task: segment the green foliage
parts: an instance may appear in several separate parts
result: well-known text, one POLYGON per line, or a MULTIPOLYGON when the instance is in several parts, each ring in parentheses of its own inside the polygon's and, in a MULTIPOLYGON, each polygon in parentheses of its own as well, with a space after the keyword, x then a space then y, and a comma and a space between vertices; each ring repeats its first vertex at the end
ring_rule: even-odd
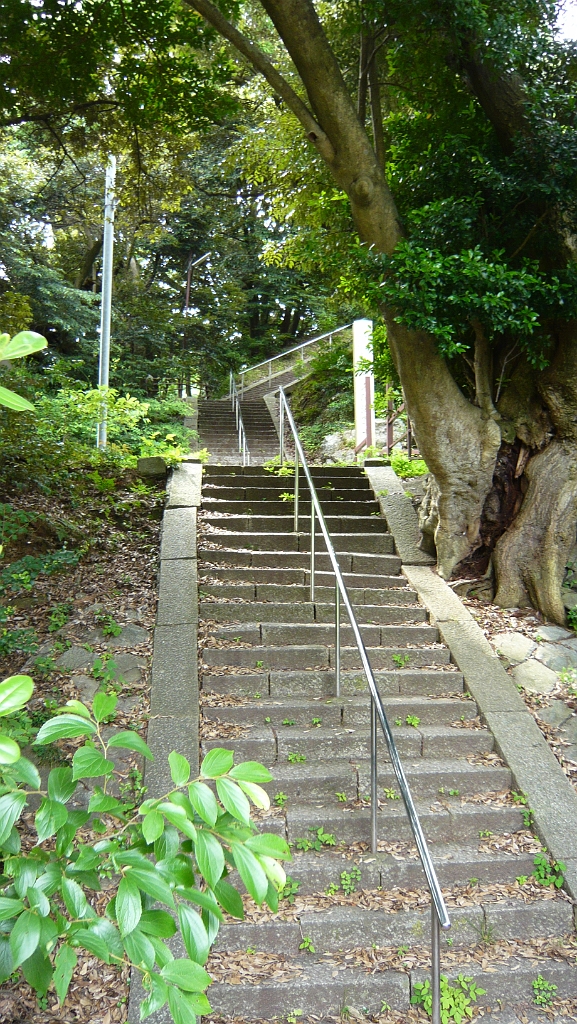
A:
POLYGON ((557 985, 547 982, 542 975, 538 975, 532 982, 533 996, 534 1005, 547 1007, 551 1005, 557 991, 557 985))
MULTIPOLYGON (((43 336, 31 331, 22 331, 11 338, 7 333, 0 334, 0 361, 18 359, 39 351, 47 347, 47 341, 43 336)), ((0 385, 0 405, 17 412, 34 411, 31 403, 21 396, 0 385)))
POLYGON ((287 759, 290 764, 302 763, 306 762, 306 755, 301 753, 295 752, 288 752, 287 759))
POLYGON ((63 549, 62 550, 40 556, 27 555, 17 561, 6 566, 0 571, 0 596, 8 593, 17 594, 31 590, 36 579, 41 575, 50 575, 63 571, 77 564, 81 556, 81 551, 63 549))
POLYGON ((314 838, 304 837, 295 839, 295 844, 298 849, 306 852, 313 849, 319 851, 324 846, 336 846, 336 839, 334 835, 325 832, 323 826, 316 828, 312 827, 308 830, 313 833, 314 838))
POLYGON ((307 952, 314 953, 316 951, 311 938, 308 936, 304 936, 301 942, 299 945, 299 949, 307 952))
POLYGON ((19 745, 1 724, 24 709, 34 690, 31 678, 17 675, 0 683, 0 755, 2 791, 0 798, 0 850, 4 870, 0 886, 0 916, 3 922, 2 980, 20 971, 41 997, 53 981, 60 1003, 64 1002, 77 962, 76 949, 81 947, 108 964, 130 963, 141 976, 144 989, 143 1014, 168 1002, 174 1021, 192 1020, 191 1013, 211 1013, 205 991, 211 980, 203 968, 225 911, 239 919, 244 915, 240 894, 229 884, 227 863, 236 867, 247 890, 259 904, 266 902, 275 912, 287 879, 279 861, 291 859, 287 842, 277 835, 258 832, 251 822, 248 798, 259 807, 269 807, 268 796, 259 784, 272 780, 267 768, 253 761, 234 765, 234 752, 219 748, 211 750, 203 760, 198 777, 191 777, 190 764, 174 751, 168 756, 173 785, 166 794, 134 806, 134 802, 111 795, 110 784, 115 766, 109 755, 115 747, 133 751, 150 760, 153 754, 136 731, 102 731, 116 706, 116 694, 97 693, 91 708, 74 699, 41 726, 35 740, 36 748, 67 738, 83 738, 69 762, 50 771, 44 791, 35 765, 20 754, 19 745), (32 796, 41 796, 34 820, 38 843, 22 851, 17 825, 32 796), (85 896, 113 875, 119 879, 117 894, 99 915, 85 896), (93 780, 87 812, 67 807, 81 780, 93 780), (186 955, 176 960, 165 943, 176 932, 176 912, 186 955), (92 842, 78 832, 92 816, 92 830, 105 836, 92 842))
POLYGON ((354 865, 349 872, 345 871, 341 872, 340 881, 344 894, 349 895, 354 893, 358 884, 361 880, 361 875, 360 868, 356 865, 354 865))
MULTIPOLYGON (((348 423, 353 417, 352 371, 352 360, 351 339, 348 331, 335 336, 330 346, 328 340, 320 342, 313 357, 306 365, 308 373, 305 379, 299 382, 291 392, 291 407, 296 420, 304 427, 310 427, 313 423, 318 429, 322 424, 334 430, 336 424, 348 423)), ((312 447, 317 435, 309 432, 306 443, 312 447)), ((331 431, 326 429, 325 434, 331 431)))
POLYGON ((577 608, 569 608, 566 614, 567 622, 570 628, 577 632, 577 608))
POLYGON ((397 654, 393 654, 392 659, 393 663, 400 669, 406 668, 410 661, 410 654, 403 655, 397 654))
POLYGON ((429 472, 425 462, 421 459, 410 459, 402 452, 393 452, 390 457, 390 464, 396 474, 402 479, 424 475, 429 472))
POLYGON ((300 882, 294 880, 287 873, 285 885, 279 890, 279 900, 283 899, 288 901, 289 904, 294 904, 296 895, 297 895, 300 887, 300 882))
POLYGON ((564 872, 566 868, 565 864, 554 860, 547 857, 546 852, 535 855, 533 876, 538 884, 547 887, 561 888, 564 882, 564 872))
MULTIPOLYGON (((453 1022, 460 1024, 462 1021, 473 1017, 473 1009, 472 1004, 477 1001, 478 996, 485 994, 485 990, 478 987, 472 978, 459 974, 455 985, 451 985, 445 975, 441 975, 440 993, 441 1013, 441 1024, 449 1024, 453 1022)), ((430 979, 422 983, 414 983, 411 1004, 423 1007, 426 1013, 432 1016, 432 993, 430 979)))
POLYGON ((420 725, 420 719, 417 715, 407 715, 405 720, 407 725, 416 728, 420 725))

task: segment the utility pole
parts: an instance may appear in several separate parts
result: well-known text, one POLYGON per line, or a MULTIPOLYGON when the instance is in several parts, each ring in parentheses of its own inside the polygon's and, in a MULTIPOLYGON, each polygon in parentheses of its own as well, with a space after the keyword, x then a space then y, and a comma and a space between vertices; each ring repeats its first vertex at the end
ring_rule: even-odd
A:
MULTIPOLYGON (((190 297, 192 273, 192 269, 202 263, 210 257, 212 251, 209 251, 195 261, 191 258, 188 264, 185 297, 183 313, 186 317, 190 303, 190 297)), ((184 329, 181 344, 181 349, 183 356, 185 351, 186 333, 184 329)), ((182 393, 185 389, 185 385, 179 385, 179 393, 180 397, 185 397, 182 393)))
MULTIPOLYGON (((98 388, 108 388, 109 382, 111 307, 112 289, 114 232, 116 157, 110 154, 106 171, 102 274, 100 342, 98 388)), ((100 417, 97 429, 97 447, 105 450, 107 442, 107 408, 106 395, 103 395, 100 417)))

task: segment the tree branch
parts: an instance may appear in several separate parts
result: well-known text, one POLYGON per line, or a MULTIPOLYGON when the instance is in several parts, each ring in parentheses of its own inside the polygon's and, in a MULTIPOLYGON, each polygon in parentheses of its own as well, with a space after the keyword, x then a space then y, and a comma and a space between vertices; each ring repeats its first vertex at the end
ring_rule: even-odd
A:
POLYGON ((359 66, 357 101, 357 109, 358 115, 361 125, 365 126, 366 116, 366 105, 368 78, 368 62, 367 58, 369 49, 370 39, 365 30, 361 28, 360 41, 359 66))
POLYGON ((0 121, 0 126, 5 127, 32 122, 41 123, 48 125, 50 121, 60 117, 69 117, 73 115, 78 114, 97 106, 101 106, 115 108, 119 106, 118 101, 104 98, 100 98, 92 101, 88 101, 83 103, 75 104, 68 110, 64 111, 47 111, 39 113, 23 113, 19 116, 0 121))
POLYGON ((249 61, 256 70, 262 74, 271 86, 301 123, 310 141, 314 143, 322 157, 329 163, 334 159, 334 150, 327 136, 318 124, 306 105, 283 76, 276 69, 263 52, 226 19, 216 7, 207 0, 183 0, 200 14, 249 61))
POLYGON ((380 87, 376 57, 376 51, 373 47, 373 52, 369 63, 368 72, 374 144, 375 154, 379 165, 384 172, 385 166, 385 147, 383 129, 380 87))

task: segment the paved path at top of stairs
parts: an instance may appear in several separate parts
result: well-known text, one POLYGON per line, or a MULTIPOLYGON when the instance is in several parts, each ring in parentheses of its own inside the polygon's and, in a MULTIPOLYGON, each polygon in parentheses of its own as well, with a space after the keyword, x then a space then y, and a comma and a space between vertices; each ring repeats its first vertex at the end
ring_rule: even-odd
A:
MULTIPOLYGON (((383 740, 379 745, 379 851, 375 857, 369 850, 369 704, 366 684, 349 625, 343 623, 342 697, 334 693, 334 579, 319 534, 315 603, 309 602, 309 517, 302 515, 299 534, 293 532, 292 480, 252 468, 210 466, 205 470, 199 539, 199 604, 204 638, 201 667, 202 753, 217 745, 234 748, 238 759, 256 759, 271 768, 271 812, 257 815, 264 830, 282 833, 294 846, 289 883, 276 915, 247 901, 246 921, 224 925, 208 965, 216 980, 209 993, 214 1012, 226 1018, 287 1019, 334 1016, 346 1006, 361 1014, 379 1015, 383 1005, 407 1013, 415 983, 423 979, 429 964, 429 897, 383 740)), ((557 987, 558 997, 576 996, 573 907, 564 893, 515 880, 530 875, 540 845, 525 826, 523 808, 510 793, 511 773, 494 751, 492 734, 480 725, 475 704, 464 691, 463 679, 400 571, 402 565, 363 471, 328 467, 312 471, 380 689, 442 885, 446 891, 453 928, 442 944, 443 971, 451 979, 464 972, 487 991, 480 1001, 492 1007, 532 1002, 532 981, 540 974, 557 987)), ((302 488, 302 511, 307 511, 307 491, 302 488)))

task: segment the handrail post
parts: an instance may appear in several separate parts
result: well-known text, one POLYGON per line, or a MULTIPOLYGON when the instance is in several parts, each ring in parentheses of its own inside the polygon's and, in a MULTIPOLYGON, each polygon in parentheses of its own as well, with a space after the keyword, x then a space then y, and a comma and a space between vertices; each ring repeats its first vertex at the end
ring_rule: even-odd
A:
POLYGON ((431 982, 432 1004, 432 1024, 441 1024, 440 1003, 440 925, 435 906, 432 900, 431 905, 431 924, 432 928, 431 937, 431 982))
POLYGON ((370 734, 371 752, 371 853, 377 854, 377 814, 378 806, 377 783, 377 714, 376 705, 374 700, 371 696, 370 734))
POLYGON ((340 592, 338 580, 335 577, 335 685, 335 691, 336 697, 340 697, 341 673, 341 649, 340 612, 340 592))
POLYGON ((294 488, 294 532, 298 534, 299 524, 299 461, 298 454, 295 450, 295 465, 294 488))
POLYGON ((279 428, 279 444, 280 466, 284 466, 284 433, 285 417, 284 398, 284 394, 281 394, 279 408, 280 419, 279 428))
POLYGON ((311 494, 311 523, 310 546, 310 601, 314 603, 315 597, 315 512, 314 499, 311 494))

